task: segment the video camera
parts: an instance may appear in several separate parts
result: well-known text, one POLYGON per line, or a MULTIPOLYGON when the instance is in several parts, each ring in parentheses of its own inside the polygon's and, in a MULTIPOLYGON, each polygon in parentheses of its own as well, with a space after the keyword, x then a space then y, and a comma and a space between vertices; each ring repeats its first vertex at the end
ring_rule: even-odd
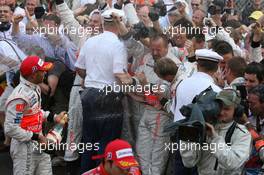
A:
POLYGON ((154 6, 150 7, 149 17, 151 20, 152 21, 157 21, 159 18, 159 16, 164 16, 168 13, 167 12, 166 6, 162 0, 160 0, 156 3, 152 5, 154 6))
POLYGON ((145 38, 149 37, 150 31, 150 29, 145 26, 143 22, 140 22, 134 25, 132 30, 133 36, 136 40, 140 40, 140 38, 145 38))
POLYGON ((211 87, 209 87, 194 98, 193 102, 191 104, 182 106, 180 109, 181 114, 187 118, 183 121, 182 125, 179 126, 178 131, 178 135, 180 140, 193 142, 202 143, 205 141, 205 135, 206 131, 205 122, 212 123, 210 124, 215 125, 217 122, 217 117, 220 112, 220 105, 219 101, 216 100, 216 97, 217 93, 213 91, 211 87))
MULTIPOLYGON (((201 144, 205 142, 206 136, 206 122, 215 125, 218 121, 218 116, 220 113, 222 106, 222 102, 217 99, 217 93, 212 90, 211 86, 205 90, 195 97, 191 104, 185 105, 180 108, 180 111, 186 118, 180 121, 174 123, 169 126, 164 130, 169 131, 173 131, 177 130, 178 139, 180 140, 192 142, 199 143, 201 144)), ((238 121, 240 117, 242 117, 244 110, 242 105, 238 105, 235 110, 234 115, 234 121, 238 121)), ((239 95, 234 89, 233 91, 238 95, 239 95)))

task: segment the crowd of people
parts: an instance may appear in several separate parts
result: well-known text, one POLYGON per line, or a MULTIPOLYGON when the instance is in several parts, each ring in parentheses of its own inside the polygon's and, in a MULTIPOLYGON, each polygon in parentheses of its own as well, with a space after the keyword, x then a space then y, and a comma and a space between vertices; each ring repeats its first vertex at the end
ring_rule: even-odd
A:
POLYGON ((13 175, 24 174, 51 175, 53 166, 64 166, 68 174, 107 175, 141 174, 146 175, 212 175, 234 174, 257 175, 264 174, 264 125, 264 1, 260 0, 239 1, 231 0, 106 0, 0 0, 0 125, 3 142, 0 149, 8 149, 13 162, 13 175), (56 135, 52 136, 59 140, 56 145, 63 143, 68 147, 53 147, 52 153, 46 146, 43 153, 42 147, 50 143, 46 136, 57 126, 66 114, 70 118, 61 133, 62 140, 56 135), (40 146, 35 150, 36 143, 40 146))

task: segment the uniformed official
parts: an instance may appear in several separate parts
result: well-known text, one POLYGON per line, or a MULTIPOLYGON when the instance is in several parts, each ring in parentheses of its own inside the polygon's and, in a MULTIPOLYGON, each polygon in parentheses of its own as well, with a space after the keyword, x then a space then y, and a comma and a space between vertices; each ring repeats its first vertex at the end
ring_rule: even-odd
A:
MULTIPOLYGON (((198 72, 195 73, 190 77, 180 82, 176 90, 176 96, 173 103, 171 110, 174 111, 174 121, 178 121, 184 118, 179 109, 184 105, 187 105, 191 103, 195 96, 200 94, 201 92, 205 90, 210 86, 212 87, 215 92, 218 92, 222 89, 216 85, 213 78, 214 73, 217 71, 219 61, 223 59, 220 55, 215 52, 211 50, 205 49, 200 49, 195 52, 197 62, 197 66, 198 72)), ((178 174, 185 174, 188 172, 193 171, 194 174, 196 171, 195 169, 191 170, 184 167, 183 163, 182 163, 180 154, 178 149, 175 154, 175 163, 174 167, 175 171, 175 175, 178 174)))

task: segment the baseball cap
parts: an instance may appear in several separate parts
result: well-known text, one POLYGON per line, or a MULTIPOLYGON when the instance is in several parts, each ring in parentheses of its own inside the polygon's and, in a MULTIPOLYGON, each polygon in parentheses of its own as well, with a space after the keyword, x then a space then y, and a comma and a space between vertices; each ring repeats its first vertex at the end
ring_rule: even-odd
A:
POLYGON ((27 56, 22 62, 20 67, 20 71, 22 76, 28 76, 38 71, 48 71, 53 68, 53 64, 49 62, 45 62, 37 56, 27 56))
POLYGON ((217 94, 216 99, 221 101, 225 104, 224 105, 228 106, 239 105, 241 101, 241 97, 239 96, 238 92, 237 92, 233 89, 225 89, 221 91, 217 94))
POLYGON ((125 15, 124 11, 116 9, 109 9, 107 10, 102 13, 102 18, 103 16, 104 21, 108 22, 112 22, 113 21, 112 14, 112 13, 116 13, 117 15, 118 16, 122 18, 123 21, 125 17, 125 15))
POLYGON ((257 20, 264 14, 260 11, 254 11, 254 13, 253 11, 249 17, 250 18, 257 20))
POLYGON ((215 62, 219 62, 219 61, 223 60, 223 57, 221 56, 217 53, 212 50, 206 49, 197 49, 195 52, 196 58, 199 60, 206 60, 215 62))
POLYGON ((117 139, 108 143, 105 149, 104 155, 93 156, 92 159, 96 159, 105 158, 105 160, 112 160, 116 165, 122 169, 125 169, 133 167, 139 166, 139 165, 134 156, 133 153, 131 145, 127 142, 123 140, 119 139, 117 139))

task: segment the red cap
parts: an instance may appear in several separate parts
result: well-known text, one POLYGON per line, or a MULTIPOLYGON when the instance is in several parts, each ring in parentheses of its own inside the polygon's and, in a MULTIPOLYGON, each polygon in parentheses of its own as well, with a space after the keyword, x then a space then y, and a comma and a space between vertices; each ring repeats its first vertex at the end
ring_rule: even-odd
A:
POLYGON ((28 76, 38 71, 48 71, 53 68, 53 64, 49 62, 45 62, 37 56, 29 56, 23 60, 20 67, 20 71, 22 76, 28 76))
POLYGON ((117 139, 107 144, 104 155, 101 155, 95 156, 91 159, 94 159, 105 158, 105 160, 111 160, 119 167, 123 169, 139 166, 139 165, 134 156, 133 153, 131 145, 127 142, 123 140, 117 139))

